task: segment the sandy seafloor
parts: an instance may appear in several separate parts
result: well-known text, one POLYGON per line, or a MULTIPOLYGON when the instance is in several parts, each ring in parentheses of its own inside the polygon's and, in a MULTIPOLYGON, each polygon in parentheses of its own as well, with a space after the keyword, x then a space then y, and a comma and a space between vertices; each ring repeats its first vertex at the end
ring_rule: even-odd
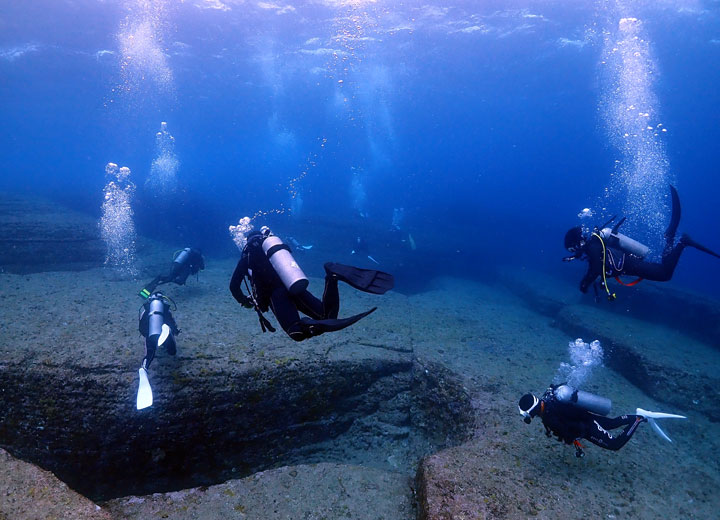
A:
MULTIPOLYGON (((436 279, 427 291, 408 296, 393 291, 382 297, 356 292, 346 286, 341 286, 341 317, 377 305, 377 312, 349 329, 296 344, 282 333, 262 334, 254 312, 240 308, 226 289, 235 261, 207 259, 207 269, 183 286, 167 286, 166 292, 179 304, 175 316, 180 328, 177 361, 160 352, 153 363, 150 376, 155 387, 163 385, 157 365, 189 362, 200 354, 234 356, 235 360, 277 355, 301 357, 363 341, 411 345, 415 355, 438 362, 460 375, 480 411, 476 435, 460 447, 450 448, 446 469, 455 476, 446 482, 449 496, 483 505, 472 518, 716 518, 720 509, 720 425, 697 413, 687 412, 688 421, 666 421, 663 425, 675 443, 665 442, 645 423, 625 448, 615 453, 588 444, 584 459, 576 459, 573 449, 546 437, 539 420, 526 427, 517 412, 517 399, 528 390, 540 394, 551 381, 560 363, 568 360, 567 342, 574 339, 553 326, 552 320, 528 307, 522 298, 506 289, 501 282, 486 284, 451 278, 436 279)), ((137 331, 137 311, 141 301, 137 294, 152 267, 138 280, 121 280, 101 268, 75 272, 50 272, 22 275, 0 273, 0 353, 21 349, 29 353, 38 345, 52 345, 48 357, 60 361, 70 349, 119 358, 128 369, 128 398, 135 398, 137 368, 143 356, 142 340, 137 331)), ((613 399, 613 414, 631 413, 639 406, 645 409, 684 413, 665 404, 657 403, 609 367, 596 368, 587 389, 613 399)), ((668 358, 676 351, 679 365, 684 355, 676 337, 656 334, 657 325, 647 324, 647 336, 668 358)), ((307 498, 303 517, 314 518, 312 511, 321 509, 329 491, 317 488, 317 496, 307 498)), ((267 511, 246 511, 239 518, 273 518, 267 511)), ((564 291, 580 302, 570 273, 564 291)), ((312 279, 310 288, 316 295, 322 292, 322 279, 312 279)), ((717 367, 717 349, 709 349, 708 365, 717 367)), ((162 258, 145 259, 145 265, 169 265, 162 258)), ((352 518, 375 518, 371 509, 352 518)), ((47 361, 30 356, 31 363, 47 361)))

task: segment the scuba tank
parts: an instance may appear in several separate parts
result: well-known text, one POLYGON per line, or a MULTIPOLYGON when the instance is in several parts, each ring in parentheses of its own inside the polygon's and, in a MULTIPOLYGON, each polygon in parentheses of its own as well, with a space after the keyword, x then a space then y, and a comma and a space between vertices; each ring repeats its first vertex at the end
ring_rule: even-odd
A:
POLYGON ((271 234, 270 229, 264 226, 261 230, 266 237, 262 243, 262 247, 273 268, 280 278, 286 288, 291 294, 296 295, 302 293, 309 286, 309 281, 293 257, 288 246, 278 237, 271 234))
POLYGON ((605 416, 609 413, 612 405, 611 400, 591 393, 576 389, 566 384, 563 384, 554 389, 554 395, 557 400, 562 403, 569 404, 593 413, 605 416))
POLYGON ((605 228, 600 231, 600 236, 606 241, 608 248, 616 249, 641 258, 647 255, 649 248, 643 244, 629 237, 618 232, 614 232, 609 228, 605 228))
POLYGON ((187 248, 180 250, 175 257, 173 261, 173 262, 181 265, 185 263, 188 259, 190 251, 190 248, 187 248))
POLYGON ((154 357, 156 349, 160 346, 165 345, 170 354, 174 355, 176 351, 176 345, 173 333, 174 323, 169 306, 167 302, 169 299, 161 293, 157 292, 151 295, 140 309, 139 314, 139 328, 141 335, 146 338, 147 355, 146 356, 148 366, 154 357))
POLYGON ((603 225, 598 233, 602 239, 606 242, 607 247, 618 250, 642 258, 646 256, 650 249, 643 244, 625 235, 618 232, 621 225, 625 222, 626 218, 622 218, 613 228, 606 227, 616 218, 614 217, 603 225))
POLYGON ((165 323, 164 308, 165 304, 162 298, 155 295, 149 299, 148 320, 148 338, 157 342, 159 346, 162 342, 159 341, 163 331, 163 326, 165 323))

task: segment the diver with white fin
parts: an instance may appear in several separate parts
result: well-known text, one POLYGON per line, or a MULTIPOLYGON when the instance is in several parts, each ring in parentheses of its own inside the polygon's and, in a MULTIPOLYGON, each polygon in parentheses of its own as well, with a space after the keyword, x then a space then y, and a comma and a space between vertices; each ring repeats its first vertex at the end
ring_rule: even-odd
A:
POLYGON ((147 298, 146 302, 142 305, 139 311, 139 332, 145 339, 145 356, 139 369, 139 384, 137 398, 137 409, 140 410, 151 406, 153 402, 153 396, 147 373, 148 368, 154 357, 158 347, 164 346, 169 354, 174 356, 176 352, 176 345, 175 336, 180 332, 171 312, 171 304, 176 309, 174 302, 160 292, 155 292, 147 298))
POLYGON ((631 438, 641 422, 649 422, 660 436, 668 441, 673 442, 656 423, 656 419, 685 419, 685 416, 659 412, 652 412, 637 408, 635 415, 623 415, 613 418, 607 416, 612 406, 609 399, 576 389, 565 383, 557 385, 551 385, 540 399, 531 393, 523 395, 519 400, 518 409, 526 424, 530 424, 533 418, 539 416, 545 427, 546 437, 556 436, 558 441, 575 445, 577 458, 584 456, 583 446, 578 441, 585 439, 598 446, 615 451, 621 449, 631 438), (613 435, 610 431, 624 426, 622 433, 613 435))
POLYGON ((644 279, 663 282, 671 279, 677 264, 685 247, 692 247, 711 255, 720 258, 720 254, 716 253, 695 241, 688 234, 683 234, 676 245, 675 236, 681 215, 680 200, 676 189, 671 185, 672 212, 670 222, 664 234, 666 243, 660 264, 643 260, 649 250, 646 246, 618 232, 620 227, 625 221, 625 217, 611 228, 607 227, 614 221, 615 217, 603 225, 594 229, 589 236, 585 235, 581 226, 570 229, 565 236, 565 248, 573 254, 562 259, 568 261, 579 259, 587 260, 589 264, 588 269, 580 284, 580 290, 585 294, 592 283, 597 293, 596 279, 602 276, 601 286, 607 294, 608 300, 614 300, 616 296, 608 286, 608 278, 615 278, 620 285, 633 286, 644 279), (624 275, 638 277, 633 282, 625 283, 619 279, 624 275))
POLYGON ((247 242, 230 281, 230 290, 234 298, 246 308, 255 308, 263 331, 276 331, 263 313, 271 310, 286 333, 295 341, 300 341, 328 332, 344 329, 375 311, 376 307, 362 313, 346 318, 338 319, 340 303, 338 281, 342 281, 361 291, 382 295, 394 286, 393 276, 380 271, 363 269, 334 263, 325 263, 326 272, 324 292, 321 301, 307 290, 309 281, 293 258, 289 247, 278 237, 272 234, 269 228, 264 226, 260 231, 250 231, 247 235, 247 242), (248 296, 241 290, 244 281, 248 296), (308 316, 300 319, 299 311, 308 316))

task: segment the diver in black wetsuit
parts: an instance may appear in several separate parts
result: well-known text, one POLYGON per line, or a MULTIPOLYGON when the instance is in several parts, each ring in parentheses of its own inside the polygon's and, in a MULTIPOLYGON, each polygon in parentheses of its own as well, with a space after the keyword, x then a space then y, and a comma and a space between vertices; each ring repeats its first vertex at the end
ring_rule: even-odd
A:
POLYGON ((339 280, 365 292, 383 294, 394 286, 393 276, 379 271, 361 269, 334 263, 325 263, 326 276, 323 296, 321 301, 305 289, 309 282, 290 255, 289 248, 270 232, 266 226, 259 231, 253 231, 247 234, 247 243, 230 281, 230 290, 234 298, 246 308, 255 308, 263 330, 276 331, 262 313, 271 310, 286 333, 296 342, 327 332, 340 330, 351 325, 374 311, 376 307, 357 315, 342 319, 337 318, 340 304, 338 286, 339 280), (241 286, 246 277, 250 282, 245 284, 248 295, 243 294, 241 286), (310 317, 300 318, 299 311, 310 317))
POLYGON ((180 285, 184 285, 188 277, 192 274, 196 274, 205 268, 204 260, 201 250, 196 248, 185 248, 175 253, 170 273, 167 275, 159 275, 145 286, 146 287, 140 291, 140 295, 146 298, 150 296, 158 285, 172 282, 180 285))
POLYGON ((159 347, 163 345, 171 356, 176 355, 177 349, 175 337, 180 333, 171 311, 171 304, 176 309, 174 302, 160 292, 155 292, 148 296, 144 304, 140 307, 138 325, 140 334, 145 338, 145 355, 139 370, 139 381, 137 399, 137 409, 141 410, 151 406, 153 402, 153 395, 148 376, 148 369, 159 347))
POLYGON ((619 277, 623 275, 635 276, 639 279, 627 285, 633 285, 643 279, 654 281, 669 281, 672 277, 676 266, 685 247, 690 246, 719 258, 718 254, 699 244, 685 233, 675 245, 675 237, 681 214, 679 197, 675 188, 670 186, 672 201, 672 214, 670 222, 664 234, 666 245, 662 255, 661 263, 655 263, 642 260, 647 248, 617 232, 625 219, 623 218, 612 230, 604 229, 612 220, 586 237, 581 227, 572 228, 565 234, 565 248, 574 255, 563 258, 563 262, 578 259, 586 259, 589 264, 587 272, 580 284, 580 290, 585 294, 598 277, 602 276, 601 284, 611 300, 616 296, 607 288, 607 277, 614 277, 621 283, 619 277), (622 245, 627 242, 632 243, 631 249, 623 252, 622 245))
POLYGON ((157 348, 161 345, 165 346, 170 355, 176 355, 176 344, 175 337, 180 331, 172 314, 171 310, 170 299, 159 292, 154 292, 140 308, 138 324, 139 332, 145 339, 145 356, 142 363, 142 367, 147 369, 154 358, 157 348))
POLYGON ((648 411, 638 408, 636 414, 628 414, 613 418, 606 417, 611 405, 610 401, 602 397, 574 389, 566 384, 551 385, 540 399, 530 393, 523 395, 519 401, 518 408, 526 424, 530 424, 533 417, 540 416, 547 436, 555 435, 558 441, 574 445, 576 449, 576 457, 585 456, 579 439, 585 439, 600 447, 615 451, 621 449, 632 437, 640 423, 650 421, 653 426, 664 439, 670 440, 656 424, 654 419, 669 418, 686 418, 679 415, 648 411), (625 426, 624 430, 619 434, 614 435, 609 431, 625 426))

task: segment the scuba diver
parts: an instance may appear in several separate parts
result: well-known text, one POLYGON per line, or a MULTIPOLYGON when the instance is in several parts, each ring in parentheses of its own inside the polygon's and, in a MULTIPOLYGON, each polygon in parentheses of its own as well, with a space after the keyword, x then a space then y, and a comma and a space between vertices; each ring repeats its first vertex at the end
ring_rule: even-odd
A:
POLYGON ((672 202, 672 213, 670 222, 664 234, 666 245, 662 255, 661 263, 653 263, 642 259, 649 251, 648 247, 618 232, 621 225, 626 221, 623 217, 611 230, 608 226, 614 221, 615 216, 599 228, 595 228, 587 237, 580 225, 571 229, 565 235, 565 248, 573 254, 562 259, 567 262, 578 259, 587 260, 589 264, 588 269, 580 284, 581 292, 586 293, 592 283, 597 296, 597 285, 593 282, 602 275, 600 284, 606 292, 609 300, 613 300, 617 297, 608 287, 607 278, 613 277, 622 285, 633 286, 645 279, 653 281, 668 281, 672 278, 675 268, 684 249, 689 246, 719 258, 720 255, 693 240, 689 235, 683 234, 676 245, 675 236, 680 219, 681 211, 678 193, 674 187, 670 186, 672 202), (620 279, 621 275, 637 276, 636 280, 624 284, 620 279))
POLYGON ((146 285, 140 292, 140 296, 147 298, 152 294, 158 285, 173 282, 179 285, 184 285, 189 275, 197 273, 205 268, 204 260, 201 250, 196 248, 185 248, 175 252, 170 273, 167 275, 159 275, 146 285))
POLYGON ((607 417, 612 404, 609 399, 576 389, 563 383, 558 385, 551 385, 540 399, 531 393, 523 395, 519 400, 518 409, 526 424, 530 424, 534 417, 540 416, 545 429, 546 436, 550 437, 555 434, 558 441, 574 445, 576 449, 575 457, 584 457, 584 450, 578 439, 585 439, 600 447, 616 451, 622 448, 632 437, 640 423, 649 422, 660 436, 670 442, 673 442, 656 423, 656 419, 685 419, 685 416, 658 412, 653 412, 637 408, 634 415, 623 415, 613 418, 607 417), (619 434, 613 435, 610 431, 624 426, 624 430, 619 434))
POLYGON ((276 330, 262 314, 270 309, 284 330, 294 341, 300 341, 328 332, 341 330, 353 324, 373 312, 376 308, 347 318, 337 319, 340 307, 338 281, 342 281, 361 291, 376 294, 383 294, 393 288, 394 282, 392 275, 379 271, 362 269, 335 263, 325 263, 326 272, 324 293, 321 301, 307 290, 309 281, 293 258, 287 245, 265 226, 259 231, 250 231, 247 236, 247 242, 230 281, 230 290, 234 298, 246 308, 254 308, 258 315, 263 332, 276 330), (244 295, 241 286, 244 280, 248 296, 244 295), (300 318, 299 312, 305 313, 308 317, 300 318))
POLYGON ((154 357, 158 347, 165 346, 169 354, 174 356, 176 352, 176 345, 175 336, 180 333, 171 311, 171 303, 176 311, 176 306, 171 299, 160 292, 153 292, 139 309, 139 332, 145 339, 145 356, 139 370, 139 376, 140 380, 137 397, 137 410, 151 406, 153 401, 152 392, 147 375, 147 370, 154 357))
POLYGON ((376 264, 380 264, 372 255, 371 257, 368 242, 360 236, 357 236, 354 242, 353 248, 350 254, 352 255, 357 254, 366 256, 370 260, 376 264))

